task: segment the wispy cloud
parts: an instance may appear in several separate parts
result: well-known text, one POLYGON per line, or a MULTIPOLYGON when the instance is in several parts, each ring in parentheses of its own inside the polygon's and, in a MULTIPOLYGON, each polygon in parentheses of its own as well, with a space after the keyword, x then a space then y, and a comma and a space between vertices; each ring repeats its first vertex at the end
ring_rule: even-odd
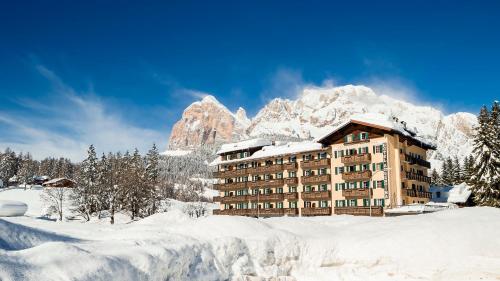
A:
POLYGON ((288 68, 280 68, 273 74, 269 78, 267 82, 266 90, 261 93, 261 98, 263 102, 267 102, 273 98, 279 97, 282 98, 288 98, 292 99, 297 98, 302 91, 306 84, 303 78, 301 71, 288 68))
POLYGON ((0 123, 8 133, 0 135, 0 148, 10 147, 15 150, 20 151, 31 152, 35 157, 40 158, 48 156, 59 156, 68 157, 77 161, 84 158, 87 146, 93 143, 100 152, 131 150, 136 147, 142 151, 146 151, 154 142, 160 147, 166 146, 166 135, 155 130, 136 126, 125 118, 126 109, 121 110, 113 105, 102 100, 92 90, 85 92, 79 92, 67 84, 51 70, 42 65, 36 65, 37 71, 51 83, 53 90, 46 99, 40 100, 25 99, 20 101, 23 110, 0 112, 0 123))

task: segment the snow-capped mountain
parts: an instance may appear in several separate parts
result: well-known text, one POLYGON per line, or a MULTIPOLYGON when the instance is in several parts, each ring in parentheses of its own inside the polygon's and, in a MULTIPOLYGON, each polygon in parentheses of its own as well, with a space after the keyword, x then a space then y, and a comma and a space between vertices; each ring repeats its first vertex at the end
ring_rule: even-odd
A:
POLYGON ((314 138, 324 134, 334 127, 347 120, 353 114, 376 113, 398 117, 398 119, 406 122, 410 128, 414 128, 418 135, 437 145, 438 150, 431 155, 431 159, 436 160, 455 155, 462 158, 470 153, 472 148, 472 128, 477 123, 476 118, 473 114, 462 112, 445 115, 439 110, 430 106, 420 106, 375 92, 368 87, 348 85, 339 87, 306 87, 296 100, 278 98, 271 101, 261 109, 255 117, 249 120, 246 115, 244 109, 240 108, 237 113, 233 113, 211 96, 205 98, 200 102, 195 102, 184 111, 182 120, 176 123, 170 139, 170 146, 176 148, 194 147, 204 144, 209 144, 217 141, 226 142, 264 135, 281 135, 306 139, 314 138), (211 134, 216 130, 215 138, 211 134))

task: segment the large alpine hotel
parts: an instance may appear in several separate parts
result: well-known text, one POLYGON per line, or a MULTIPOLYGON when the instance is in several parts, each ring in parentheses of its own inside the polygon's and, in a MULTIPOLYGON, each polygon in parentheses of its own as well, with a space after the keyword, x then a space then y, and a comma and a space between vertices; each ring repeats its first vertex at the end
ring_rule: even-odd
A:
POLYGON ((310 216, 342 214, 382 216, 387 208, 393 208, 414 203, 427 203, 431 197, 429 190, 430 178, 427 174, 431 164, 426 160, 427 150, 436 148, 421 139, 402 122, 396 119, 377 115, 369 116, 351 117, 351 119, 314 141, 282 144, 264 139, 255 139, 223 145, 217 153, 219 157, 211 163, 218 168, 213 176, 219 180, 213 187, 220 192, 220 196, 214 197, 214 202, 220 202, 220 209, 214 210, 214 214, 223 215, 236 215, 262 217, 279 216, 310 216))

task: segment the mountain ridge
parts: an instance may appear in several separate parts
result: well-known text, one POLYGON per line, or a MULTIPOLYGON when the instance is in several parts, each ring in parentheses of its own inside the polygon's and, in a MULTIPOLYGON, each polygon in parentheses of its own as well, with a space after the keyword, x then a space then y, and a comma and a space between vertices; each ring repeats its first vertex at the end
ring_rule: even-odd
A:
POLYGON ((441 160, 447 157, 466 157, 472 150, 472 138, 473 128, 477 123, 476 116, 466 112, 458 112, 450 114, 445 114, 435 107, 418 105, 383 94, 378 94, 371 88, 360 85, 346 85, 337 87, 305 87, 296 99, 274 98, 261 108, 253 118, 247 118, 245 110, 241 106, 235 114, 212 96, 205 97, 202 101, 198 101, 187 107, 183 114, 183 118, 174 125, 169 143, 170 148, 179 149, 194 148, 204 145, 231 142, 253 137, 277 135, 302 139, 311 139, 326 133, 355 114, 376 113, 397 117, 407 123, 409 127, 414 128, 419 136, 437 144, 437 152, 431 152, 429 156, 430 160, 441 160))

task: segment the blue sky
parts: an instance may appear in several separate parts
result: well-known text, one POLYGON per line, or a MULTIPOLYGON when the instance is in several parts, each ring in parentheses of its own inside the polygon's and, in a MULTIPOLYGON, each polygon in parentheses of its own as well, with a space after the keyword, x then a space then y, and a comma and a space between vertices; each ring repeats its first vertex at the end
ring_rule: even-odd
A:
POLYGON ((147 1, 143 3, 122 1, 6 1, 0 9, 0 148, 10 147, 34 152, 36 156, 67 155, 78 160, 89 143, 95 143, 100 150, 114 150, 137 147, 144 150, 154 142, 165 148, 170 128, 185 107, 205 93, 213 94, 231 109, 243 106, 251 116, 272 97, 294 97, 293 89, 298 85, 311 84, 321 85, 325 80, 340 85, 351 83, 392 87, 403 96, 440 107, 447 112, 464 111, 476 112, 481 105, 489 103, 500 96, 497 85, 500 72, 500 1, 416 1, 410 4, 403 1, 196 1, 147 1))

